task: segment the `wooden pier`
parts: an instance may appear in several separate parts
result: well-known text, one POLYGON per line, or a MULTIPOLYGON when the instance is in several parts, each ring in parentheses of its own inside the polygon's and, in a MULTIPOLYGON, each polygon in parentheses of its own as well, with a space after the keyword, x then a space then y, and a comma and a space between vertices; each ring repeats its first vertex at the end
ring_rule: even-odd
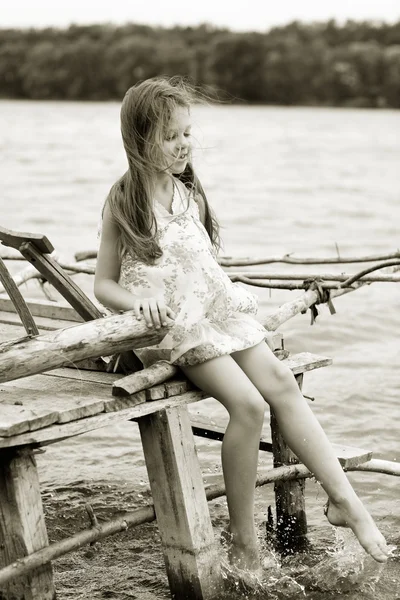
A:
MULTIPOLYGON (((191 385, 174 367, 162 363, 130 375, 106 372, 101 357, 106 352, 121 352, 154 342, 154 334, 142 328, 129 313, 101 319, 85 301, 85 315, 76 311, 81 305, 81 291, 72 290, 74 308, 57 306, 47 301, 23 302, 23 314, 15 309, 15 292, 10 285, 12 301, 0 295, 0 322, 4 325, 5 338, 0 346, 0 597, 6 600, 51 600, 56 597, 50 561, 82 545, 123 529, 125 525, 111 522, 49 546, 34 452, 42 447, 125 420, 138 422, 154 505, 125 521, 127 527, 156 517, 172 597, 178 600, 215 600, 220 597, 223 584, 220 568, 219 543, 213 533, 207 501, 224 493, 223 489, 206 491, 195 447, 194 434, 222 440, 224 430, 208 422, 190 419, 188 404, 205 400, 205 394, 191 385), (28 334, 20 339, 23 332, 17 311, 28 334), (79 361, 80 370, 70 366, 72 361, 79 361), (127 321, 131 327, 130 336, 126 335, 127 321)), ((273 452, 274 467, 258 484, 275 481, 277 539, 283 552, 305 548, 307 529, 304 489, 305 478, 312 476, 290 451, 281 436, 272 413, 271 418, 271 439, 260 439, 260 450, 273 452)), ((329 365, 331 359, 306 353, 288 356, 281 334, 275 333, 273 337, 274 350, 293 372, 300 387, 306 372, 329 365)), ((369 461, 373 453, 357 449, 337 447, 338 458, 344 468, 354 468, 369 461)), ((31 247, 23 249, 28 259, 43 262, 49 249, 31 240, 31 247)), ((47 277, 58 281, 65 274, 48 266, 47 277)), ((3 282, 7 279, 3 268, 3 282)))

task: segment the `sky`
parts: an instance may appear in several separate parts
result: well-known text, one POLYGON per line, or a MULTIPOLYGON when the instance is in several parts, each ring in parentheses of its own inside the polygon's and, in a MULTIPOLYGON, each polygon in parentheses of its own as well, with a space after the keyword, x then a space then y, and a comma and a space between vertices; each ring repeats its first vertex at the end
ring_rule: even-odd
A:
POLYGON ((65 1, 49 0, 11 0, 4 2, 0 17, 0 28, 14 27, 21 28, 34 27, 39 28, 49 26, 66 27, 72 23, 81 24, 103 23, 107 22, 118 24, 131 22, 168 27, 176 25, 186 26, 207 23, 219 27, 226 27, 235 31, 265 31, 276 25, 282 25, 294 20, 307 22, 316 21, 325 21, 334 17, 340 24, 348 19, 393 22, 400 20, 400 0, 288 0, 181 0, 85 0, 69 0, 65 1))

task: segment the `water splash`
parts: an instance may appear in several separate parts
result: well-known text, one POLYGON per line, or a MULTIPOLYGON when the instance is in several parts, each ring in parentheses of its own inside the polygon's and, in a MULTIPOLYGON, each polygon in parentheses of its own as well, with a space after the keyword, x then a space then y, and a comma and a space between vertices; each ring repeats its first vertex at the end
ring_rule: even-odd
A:
MULTIPOLYGON (((344 529, 335 529, 333 541, 324 540, 324 546, 311 547, 309 552, 283 558, 264 540, 260 540, 262 569, 256 574, 233 568, 229 565, 226 553, 226 542, 222 536, 222 569, 228 600, 259 600, 267 598, 271 600, 299 600, 303 598, 312 598, 318 600, 345 595, 349 600, 354 599, 376 600, 377 585, 385 569, 385 564, 378 563, 366 554, 357 541, 351 531, 344 529)), ((396 546, 390 546, 393 557, 396 546)))

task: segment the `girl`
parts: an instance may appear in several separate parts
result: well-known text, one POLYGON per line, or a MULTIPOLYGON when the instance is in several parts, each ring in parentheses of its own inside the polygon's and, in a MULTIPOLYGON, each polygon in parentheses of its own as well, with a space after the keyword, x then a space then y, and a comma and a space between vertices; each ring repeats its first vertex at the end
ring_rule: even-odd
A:
POLYGON ((170 326, 161 344, 135 351, 146 367, 162 359, 179 366, 193 383, 225 406, 231 416, 222 445, 222 460, 229 514, 230 561, 239 569, 258 570, 260 563, 254 517, 254 495, 259 443, 266 401, 274 410, 281 431, 290 447, 315 476, 328 495, 327 518, 332 525, 350 527, 366 551, 379 562, 387 561, 388 552, 385 540, 349 483, 323 431, 303 397, 290 370, 275 357, 266 343, 267 331, 254 319, 257 308, 255 297, 239 284, 233 284, 215 260, 215 251, 218 247, 218 226, 191 164, 191 124, 190 107, 195 98, 189 87, 180 79, 153 78, 135 85, 126 92, 121 111, 121 128, 129 169, 112 187, 104 207, 102 232, 95 279, 95 295, 100 302, 115 311, 134 309, 137 319, 144 319, 148 327, 170 326))

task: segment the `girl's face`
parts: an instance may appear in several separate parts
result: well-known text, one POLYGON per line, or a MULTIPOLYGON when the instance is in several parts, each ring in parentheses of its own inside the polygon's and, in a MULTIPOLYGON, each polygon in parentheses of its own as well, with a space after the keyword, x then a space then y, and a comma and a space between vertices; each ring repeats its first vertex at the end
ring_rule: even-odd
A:
POLYGON ((163 156, 166 166, 166 171, 172 174, 181 174, 185 169, 190 156, 191 144, 191 119, 188 107, 177 107, 172 114, 167 130, 164 134, 162 146, 163 156))

